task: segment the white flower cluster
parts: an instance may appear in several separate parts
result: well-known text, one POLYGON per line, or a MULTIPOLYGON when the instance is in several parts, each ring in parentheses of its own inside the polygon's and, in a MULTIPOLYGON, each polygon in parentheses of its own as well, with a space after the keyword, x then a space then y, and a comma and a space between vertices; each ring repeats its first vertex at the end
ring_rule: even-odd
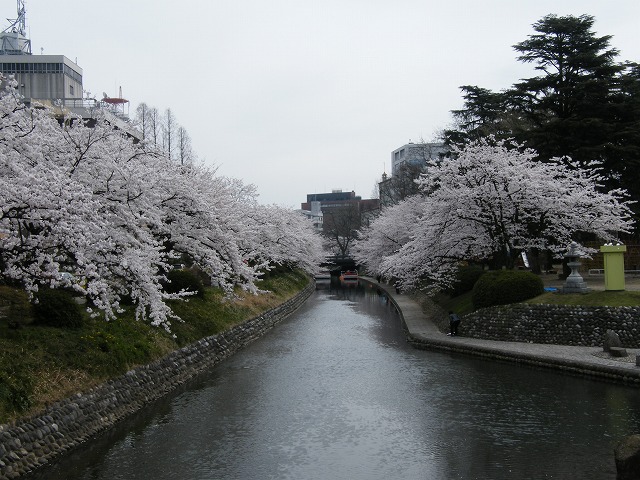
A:
POLYGON ((599 188, 603 178, 597 163, 579 166, 567 158, 543 162, 537 160, 535 151, 489 138, 456 150, 454 157, 430 165, 418 181, 422 192, 386 210, 371 226, 363 230, 355 248, 355 258, 373 273, 396 279, 399 284, 408 288, 426 284, 438 288, 450 285, 461 261, 491 262, 497 267, 513 268, 515 260, 524 252, 535 250, 562 253, 577 233, 593 234, 603 241, 613 241, 621 232, 630 232, 633 225, 631 208, 624 192, 619 190, 604 192, 599 188))
POLYGON ((213 170, 202 165, 181 166, 144 142, 136 143, 98 117, 92 129, 79 118, 56 119, 48 109, 26 107, 18 97, 11 81, 1 78, 9 86, 0 96, 0 279, 17 281, 36 297, 39 286, 71 288, 85 296, 109 319, 116 315, 124 295, 134 301, 137 318, 149 318, 153 324, 168 327, 170 318, 174 316, 165 300, 185 296, 190 292, 170 295, 163 290, 162 283, 173 259, 187 258, 230 295, 236 286, 258 293, 257 282, 261 274, 276 265, 296 265, 310 272, 314 272, 321 258, 321 242, 308 221, 296 212, 275 206, 262 206, 257 203, 255 189, 237 180, 217 176, 213 170))

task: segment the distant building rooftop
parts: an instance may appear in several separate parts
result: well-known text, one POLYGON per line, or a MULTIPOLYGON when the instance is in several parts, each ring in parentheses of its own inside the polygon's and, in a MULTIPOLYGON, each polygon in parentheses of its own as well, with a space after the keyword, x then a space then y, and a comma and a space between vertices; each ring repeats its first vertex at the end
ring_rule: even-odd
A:
POLYGON ((323 202, 334 201, 358 200, 362 197, 357 197, 354 191, 348 192, 344 192, 341 190, 335 190, 330 193, 321 193, 307 194, 307 203, 315 201, 323 202))
POLYGON ((104 99, 87 98, 83 89, 83 69, 64 55, 32 55, 30 40, 25 37, 25 14, 24 1, 18 0, 18 14, 7 29, 0 33, 0 72, 6 77, 13 77, 17 83, 16 87, 25 104, 32 105, 38 104, 52 107, 56 116, 69 112, 90 120, 95 118, 98 111, 104 115, 107 122, 115 128, 125 131, 129 135, 139 140, 143 136, 131 124, 125 108, 130 103, 121 95, 116 98, 111 98, 104 94, 104 99))

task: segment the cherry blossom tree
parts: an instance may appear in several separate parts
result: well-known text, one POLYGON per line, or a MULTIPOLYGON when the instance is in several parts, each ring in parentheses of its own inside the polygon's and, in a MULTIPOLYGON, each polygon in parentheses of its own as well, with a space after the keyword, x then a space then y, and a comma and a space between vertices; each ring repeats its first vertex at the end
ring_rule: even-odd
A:
POLYGON ((603 180, 596 163, 581 167, 567 158, 555 159, 547 163, 535 161, 536 152, 517 145, 486 139, 455 150, 455 158, 429 165, 428 172, 419 179, 422 195, 416 198, 415 217, 401 247, 382 253, 364 245, 370 241, 380 245, 380 239, 397 235, 399 225, 391 219, 395 212, 385 214, 373 224, 358 243, 358 260, 368 265, 376 265, 376 270, 384 275, 398 278, 404 287, 414 287, 425 282, 433 286, 443 286, 450 283, 460 262, 467 260, 490 262, 494 268, 513 268, 515 259, 523 252, 533 249, 561 252, 579 232, 594 234, 604 241, 611 241, 622 232, 628 232, 632 230, 631 209, 622 190, 602 192, 599 188, 603 180))
POLYGON ((184 256, 206 273, 230 296, 237 286, 255 293, 260 292, 256 284, 262 273, 274 265, 285 263, 313 271, 318 237, 289 213, 275 208, 267 209, 257 205, 255 189, 239 181, 217 176, 215 170, 201 165, 179 165, 149 142, 135 143, 122 132, 112 128, 98 115, 90 129, 80 118, 68 117, 57 121, 49 110, 24 106, 10 82, 0 101, 0 280, 12 280, 19 283, 36 298, 40 286, 66 287, 88 297, 93 308, 111 318, 117 316, 123 296, 133 299, 137 318, 149 318, 153 324, 168 327, 172 312, 165 300, 184 296, 190 293, 167 294, 162 286, 171 263, 179 256, 184 256))
POLYGON ((246 213, 255 229, 255 235, 262 240, 251 247, 253 261, 268 270, 273 266, 286 266, 297 267, 311 273, 317 273, 319 264, 324 260, 322 238, 315 230, 311 221, 296 211, 273 205, 254 205, 254 209, 246 213))
POLYGON ((405 244, 410 241, 413 227, 420 217, 425 205, 422 195, 413 195, 396 204, 384 209, 371 225, 360 230, 359 235, 362 239, 356 242, 352 251, 354 257, 360 265, 364 266, 369 273, 377 275, 389 274, 389 270, 382 267, 385 258, 398 253, 405 244))

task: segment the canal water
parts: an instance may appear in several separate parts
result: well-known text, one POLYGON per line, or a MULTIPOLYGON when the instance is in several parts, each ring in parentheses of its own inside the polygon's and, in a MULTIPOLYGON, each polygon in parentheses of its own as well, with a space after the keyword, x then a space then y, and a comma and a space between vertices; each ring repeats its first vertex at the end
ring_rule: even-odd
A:
POLYGON ((624 436, 640 432, 640 390, 511 364, 487 361, 475 357, 416 350, 406 344, 398 315, 376 288, 319 289, 301 309, 275 329, 186 388, 157 403, 109 433, 72 452, 59 463, 45 468, 29 478, 54 480, 177 479, 426 479, 431 480, 472 479, 615 479, 614 444, 624 436))

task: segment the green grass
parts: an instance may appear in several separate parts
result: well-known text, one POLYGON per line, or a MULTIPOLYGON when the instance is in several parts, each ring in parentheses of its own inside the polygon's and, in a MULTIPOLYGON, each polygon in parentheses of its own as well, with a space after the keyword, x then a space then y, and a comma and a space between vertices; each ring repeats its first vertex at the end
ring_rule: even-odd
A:
POLYGON ((544 304, 571 305, 598 306, 640 306, 640 292, 636 291, 594 291, 583 294, 563 294, 555 292, 547 292, 523 303, 544 304))
POLYGON ((260 283, 260 288, 271 292, 255 296, 240 291, 234 300, 225 299, 218 289, 206 288, 204 298, 193 297, 187 302, 172 302, 171 307, 184 321, 173 321, 171 335, 161 328, 151 327, 148 323, 135 320, 132 309, 128 309, 115 321, 107 321, 86 316, 81 328, 71 329, 34 325, 26 295, 17 289, 0 286, 0 423, 41 410, 45 405, 115 377, 138 365, 146 364, 180 347, 224 330, 278 305, 298 292, 308 283, 309 278, 300 271, 287 271, 269 277, 260 283))
MULTIPOLYGON (((556 292, 546 292, 522 303, 541 304, 568 305, 595 306, 610 306, 614 307, 625 306, 640 306, 640 291, 592 291, 584 294, 563 294, 556 292)), ((453 298, 443 294, 436 295, 433 299, 443 310, 448 311, 452 310, 461 315, 467 314, 474 311, 471 299, 471 291, 462 295, 453 298)))
POLYGON ((454 311, 459 315, 463 315, 474 311, 471 298, 472 296, 472 292, 467 292, 459 296, 451 297, 441 293, 436 295, 433 299, 444 311, 454 311))
POLYGON ((309 279, 300 272, 290 272, 285 274, 281 273, 276 276, 269 276, 258 284, 259 288, 270 292, 256 296, 237 291, 239 298, 233 301, 225 300, 220 290, 206 289, 204 298, 193 297, 185 301, 178 301, 170 302, 171 307, 178 316, 189 321, 181 322, 173 321, 172 328, 178 346, 183 346, 207 336, 215 334, 271 308, 276 306, 297 293, 307 285, 309 279))

